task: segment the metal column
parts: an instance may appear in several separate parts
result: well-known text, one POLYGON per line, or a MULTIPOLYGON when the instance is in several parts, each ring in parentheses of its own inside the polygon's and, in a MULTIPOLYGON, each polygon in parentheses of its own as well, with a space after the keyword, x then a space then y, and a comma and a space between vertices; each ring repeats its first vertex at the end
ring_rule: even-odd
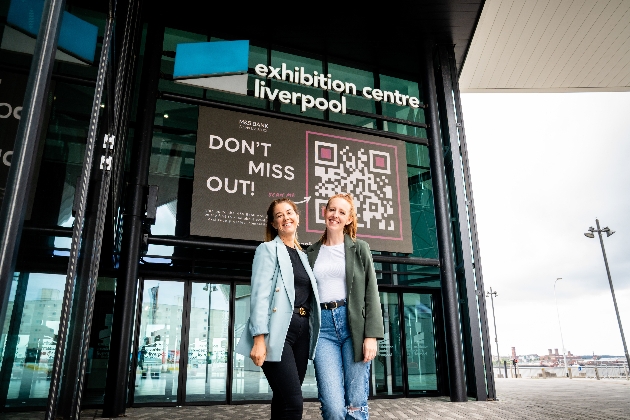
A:
MULTIPOLYGON (((32 166, 41 130, 57 44, 65 0, 47 0, 44 4, 40 26, 31 63, 22 113, 15 141, 14 152, 8 175, 5 194, 0 211, 0 321, 5 319, 17 255, 19 247, 26 208, 25 204, 29 195, 32 173, 32 166)), ((0 334, 2 328, 0 323, 0 334)))
MULTIPOLYGON (((155 106, 157 100, 164 31, 163 26, 153 20, 148 28, 140 94, 141 102, 138 108, 139 124, 131 159, 135 162, 131 169, 129 185, 129 197, 123 219, 124 232, 121 248, 120 272, 118 279, 108 367, 106 391, 103 415, 110 417, 122 416, 125 412, 130 361, 131 341, 135 308, 135 299, 138 277, 138 266, 145 214, 146 190, 151 152, 155 106)), ((156 16, 161 13, 159 5, 151 4, 156 16)))
POLYGON ((480 248, 477 227, 472 185, 463 117, 458 79, 456 72, 454 53, 453 49, 449 49, 449 61, 451 64, 451 71, 454 89, 455 109, 461 126, 458 127, 460 134, 460 151, 462 159, 462 165, 465 189, 468 205, 469 224, 471 236, 473 256, 473 269, 475 274, 477 289, 477 295, 481 325, 482 341, 486 371, 487 398, 492 400, 496 399, 496 392, 494 378, 490 335, 489 331, 487 309, 485 297, 485 288, 483 280, 482 266, 480 254, 480 248))
POLYGON ((457 286, 455 272, 447 188, 443 154, 443 147, 439 127, 437 96, 432 51, 432 44, 427 44, 424 53, 424 62, 423 87, 430 126, 428 130, 431 174, 434 197, 436 224, 440 261, 440 268, 448 368, 451 401, 457 402, 467 401, 460 326, 457 286))
MULTIPOLYGON (((50 420, 55 419, 60 393, 60 383, 66 351, 70 311, 72 307, 77 279, 78 262, 83 247, 92 246, 89 242, 83 243, 84 227, 87 204, 89 184, 95 150, 104 80, 106 72, 113 24, 113 6, 110 2, 110 14, 106 25, 99 64, 96 87, 92 107, 83 165, 80 180, 77 186, 78 204, 73 229, 72 242, 60 319, 59 330, 57 336, 57 342, 51 375, 51 379, 45 419, 50 420)), ((100 246, 97 251, 100 257, 100 246)))
MULTIPOLYGON (((457 208, 452 210, 457 217, 462 254, 463 272, 465 279, 466 289, 467 313, 462 315, 468 317, 469 330, 466 335, 470 336, 470 349, 473 361, 467 366, 474 368, 474 384, 468 383, 469 390, 473 392, 478 400, 486 401, 488 397, 488 391, 486 387, 486 364, 484 358, 484 340, 482 340, 481 324, 479 314, 479 307, 484 301, 483 288, 479 289, 479 282, 475 279, 476 272, 473 260, 472 234, 468 227, 470 211, 468 198, 471 194, 469 181, 465 186, 465 178, 464 165, 468 169, 467 154, 465 161, 461 151, 462 141, 461 131, 463 124, 460 118, 461 114, 456 114, 455 93, 456 87, 456 73, 453 68, 454 64, 452 56, 453 46, 449 45, 438 45, 439 72, 442 83, 442 91, 439 95, 443 105, 442 116, 445 121, 444 133, 450 144, 449 150, 453 164, 453 176, 455 191, 450 192, 456 197, 457 208)), ((490 355, 490 349, 486 349, 485 355, 490 355)), ((488 367, 491 371, 491 362, 488 367)))

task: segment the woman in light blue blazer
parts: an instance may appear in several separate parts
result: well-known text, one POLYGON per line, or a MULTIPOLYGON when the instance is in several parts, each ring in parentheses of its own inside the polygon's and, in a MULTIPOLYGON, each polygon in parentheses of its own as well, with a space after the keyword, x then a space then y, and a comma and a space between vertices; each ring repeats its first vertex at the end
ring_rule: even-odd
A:
POLYGON ((236 349, 237 353, 250 357, 256 366, 261 366, 273 391, 271 414, 271 419, 302 419, 303 401, 301 388, 306 372, 308 359, 314 359, 320 325, 320 307, 316 283, 306 255, 302 252, 296 234, 299 218, 297 206, 290 199, 277 199, 272 202, 267 211, 266 241, 257 247, 252 268, 250 318, 236 349))

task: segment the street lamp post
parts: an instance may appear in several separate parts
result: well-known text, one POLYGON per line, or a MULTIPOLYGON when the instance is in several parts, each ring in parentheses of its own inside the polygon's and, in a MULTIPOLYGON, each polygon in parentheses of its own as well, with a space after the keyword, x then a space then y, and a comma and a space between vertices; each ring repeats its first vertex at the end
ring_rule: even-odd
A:
POLYGON ((564 362, 565 377, 568 377, 568 368, 565 348, 561 326, 559 311, 557 301, 556 289, 556 285, 557 281, 563 279, 561 278, 557 278, 554 283, 554 295, 556 306, 558 320, 561 338, 562 349, 564 362))
POLYGON ((492 312, 493 316, 493 320, 495 336, 495 341, 497 349, 497 356, 499 373, 500 375, 500 360, 498 343, 497 334, 496 322, 494 306, 493 301, 493 297, 494 297, 498 296, 495 290, 493 292, 491 286, 489 292, 487 292, 486 296, 489 296, 491 299, 492 312))
POLYGON ((605 250, 603 241, 602 232, 606 233, 607 237, 609 237, 615 233, 615 232, 606 227, 602 229, 600 228, 600 224, 598 219, 596 219, 596 223, 597 229, 592 228, 594 227, 589 227, 588 232, 583 234, 589 238, 594 238, 594 232, 597 232, 599 236, 601 246, 606 269, 610 288, 616 313, 617 318, 621 336, 625 354, 626 360, 630 367, 630 355, 629 355, 623 330, 613 286, 612 280, 608 264, 605 250))

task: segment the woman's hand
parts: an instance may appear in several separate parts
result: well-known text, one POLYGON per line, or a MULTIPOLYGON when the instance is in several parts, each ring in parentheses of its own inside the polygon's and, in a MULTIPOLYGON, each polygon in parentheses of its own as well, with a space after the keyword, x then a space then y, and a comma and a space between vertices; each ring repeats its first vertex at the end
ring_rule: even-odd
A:
POLYGON ((263 364, 266 358, 266 345, 264 341, 264 335, 263 334, 254 337, 254 344, 250 353, 250 357, 255 365, 259 367, 263 364))
POLYGON ((372 361, 375 357, 377 353, 377 342, 376 338, 365 338, 363 343, 363 347, 364 361, 365 363, 372 361))

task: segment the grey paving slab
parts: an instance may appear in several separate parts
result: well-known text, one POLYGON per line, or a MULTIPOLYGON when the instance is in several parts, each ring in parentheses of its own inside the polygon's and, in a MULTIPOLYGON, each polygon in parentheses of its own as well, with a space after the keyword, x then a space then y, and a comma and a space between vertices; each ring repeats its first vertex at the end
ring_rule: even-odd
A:
MULTIPOLYGON (((630 419, 630 382, 622 380, 560 379, 497 379, 498 401, 485 402, 471 401, 463 403, 452 403, 446 398, 379 399, 370 401, 370 418, 374 420, 387 419, 410 419, 433 420, 456 419, 534 419, 609 420, 630 419)), ((128 408, 126 417, 131 420, 154 419, 182 420, 187 419, 232 419, 245 420, 250 419, 261 420, 269 418, 269 404, 251 404, 245 405, 198 407, 158 408, 128 408)), ((43 412, 31 412, 27 413, 8 413, 0 414, 0 420, 44 419, 43 412)), ((307 420, 317 420, 321 419, 318 403, 306 403, 303 418, 307 420)), ((101 419, 101 410, 84 410, 81 419, 101 419)))

